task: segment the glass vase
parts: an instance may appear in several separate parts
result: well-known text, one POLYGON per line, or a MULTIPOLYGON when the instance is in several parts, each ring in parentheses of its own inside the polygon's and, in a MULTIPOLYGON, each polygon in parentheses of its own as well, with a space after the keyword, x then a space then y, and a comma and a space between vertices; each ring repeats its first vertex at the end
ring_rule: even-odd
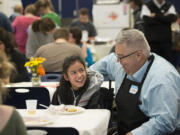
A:
POLYGON ((32 73, 32 79, 31 77, 32 86, 40 86, 40 84, 41 80, 40 75, 36 74, 37 73, 32 73))

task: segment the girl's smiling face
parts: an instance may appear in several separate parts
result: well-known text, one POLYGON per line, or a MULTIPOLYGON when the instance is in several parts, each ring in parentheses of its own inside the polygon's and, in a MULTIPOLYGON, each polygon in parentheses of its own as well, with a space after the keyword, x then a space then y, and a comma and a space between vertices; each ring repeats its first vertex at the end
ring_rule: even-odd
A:
POLYGON ((74 90, 78 90, 80 88, 84 86, 87 76, 86 70, 83 64, 78 61, 76 61, 76 62, 69 66, 69 67, 66 74, 64 74, 64 78, 70 82, 72 87, 74 90))

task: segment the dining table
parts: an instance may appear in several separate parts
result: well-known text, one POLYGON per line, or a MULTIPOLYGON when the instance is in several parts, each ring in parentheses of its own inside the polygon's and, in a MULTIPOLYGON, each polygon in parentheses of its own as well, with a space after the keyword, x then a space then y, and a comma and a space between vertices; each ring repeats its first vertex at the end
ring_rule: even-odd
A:
MULTIPOLYGON (((59 85, 59 82, 41 82, 39 87, 44 87, 48 89, 50 97, 50 101, 52 101, 53 95, 56 89, 59 85)), ((17 88, 22 87, 33 87, 32 84, 32 82, 21 82, 17 83, 11 83, 6 86, 7 87, 19 87, 17 88)), ((102 87, 110 88, 109 87, 109 81, 104 81, 101 86, 102 87)), ((115 88, 115 83, 116 82, 112 81, 111 86, 113 88, 115 88)))
POLYGON ((68 114, 64 113, 55 113, 55 114, 49 111, 47 110, 49 109, 38 109, 36 110, 36 114, 33 116, 28 114, 26 109, 17 109, 17 110, 24 120, 26 127, 30 127, 35 126, 42 127, 40 126, 47 127, 70 127, 74 128, 78 131, 80 135, 107 135, 109 121, 110 119, 110 111, 106 109, 84 109, 81 111, 77 113, 72 113, 68 114), (39 117, 46 119, 46 122, 43 124, 42 122, 38 124, 39 123, 33 124, 34 123, 29 124, 29 123, 25 121, 25 118, 27 118, 27 116, 32 118, 39 117))

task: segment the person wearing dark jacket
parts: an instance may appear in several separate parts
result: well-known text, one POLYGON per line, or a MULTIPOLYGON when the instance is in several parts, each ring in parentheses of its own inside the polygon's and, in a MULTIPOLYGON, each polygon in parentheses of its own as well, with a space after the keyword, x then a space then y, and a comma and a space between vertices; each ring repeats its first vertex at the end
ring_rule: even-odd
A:
POLYGON ((141 15, 144 21, 144 29, 145 35, 151 47, 152 52, 154 52, 162 56, 166 59, 170 61, 171 61, 171 57, 172 39, 171 24, 177 20, 177 17, 175 9, 173 5, 167 1, 163 0, 152 0, 143 5, 141 15))
POLYGON ((86 8, 81 8, 79 11, 79 18, 74 20, 73 21, 70 26, 71 27, 79 27, 82 31, 84 40, 86 40, 90 41, 94 40, 97 35, 97 32, 95 27, 91 21, 90 22, 89 15, 89 10, 86 8), (87 33, 88 39, 86 39, 86 34, 84 33, 87 33))
POLYGON ((130 4, 129 2, 130 6, 130 7, 133 11, 134 26, 132 26, 136 29, 143 31, 143 21, 141 17, 140 18, 143 3, 143 0, 129 0, 130 4))
POLYGON ((0 27, 1 27, 8 31, 13 33, 13 29, 10 21, 6 15, 4 13, 0 12, 0 27))
POLYGON ((13 34, 9 32, 2 28, 0 28, 0 53, 5 53, 10 61, 11 62, 13 63, 16 69, 16 73, 15 71, 11 74, 10 78, 10 82, 18 82, 29 81, 28 74, 28 73, 25 67, 24 68, 25 61, 25 57, 19 52, 17 48, 17 44, 15 38, 13 34))
POLYGON ((65 59, 63 66, 63 76, 61 80, 60 81, 60 85, 56 90, 53 96, 52 104, 57 105, 63 104, 68 105, 74 105, 86 108, 86 109, 99 108, 99 104, 100 92, 99 90, 102 83, 104 79, 102 75, 94 71, 86 71, 85 64, 84 60, 81 57, 77 56, 70 56, 65 59))

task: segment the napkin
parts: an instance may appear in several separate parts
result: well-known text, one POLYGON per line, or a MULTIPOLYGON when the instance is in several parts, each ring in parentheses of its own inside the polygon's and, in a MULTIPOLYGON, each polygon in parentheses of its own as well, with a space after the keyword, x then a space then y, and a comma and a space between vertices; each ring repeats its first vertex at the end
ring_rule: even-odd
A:
POLYGON ((65 109, 65 105, 63 104, 59 105, 50 105, 47 110, 51 113, 56 114, 64 110, 65 109))

